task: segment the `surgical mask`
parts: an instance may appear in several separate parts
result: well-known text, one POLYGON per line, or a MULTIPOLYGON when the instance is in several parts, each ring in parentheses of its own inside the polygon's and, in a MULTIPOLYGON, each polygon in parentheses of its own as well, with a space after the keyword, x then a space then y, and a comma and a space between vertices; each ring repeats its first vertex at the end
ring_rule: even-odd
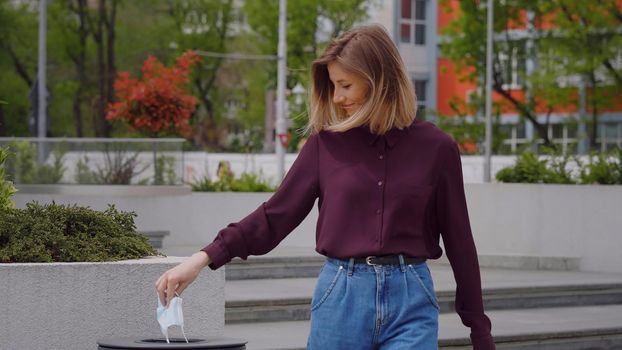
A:
POLYGON ((156 312, 158 322, 160 326, 161 332, 166 338, 167 343, 170 343, 168 335, 168 328, 175 325, 180 327, 186 343, 189 343, 183 328, 184 324, 182 308, 182 299, 176 295, 169 303, 168 307, 166 309, 161 303, 158 296, 158 306, 156 312))

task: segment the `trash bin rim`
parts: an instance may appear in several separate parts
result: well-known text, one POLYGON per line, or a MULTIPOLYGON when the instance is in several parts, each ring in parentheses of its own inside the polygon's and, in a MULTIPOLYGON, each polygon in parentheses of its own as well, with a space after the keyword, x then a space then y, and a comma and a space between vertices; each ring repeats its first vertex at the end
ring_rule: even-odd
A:
POLYGON ((223 349, 239 349, 244 346, 249 342, 243 339, 220 337, 192 337, 188 340, 199 340, 188 343, 173 343, 169 344, 165 342, 161 343, 153 342, 144 342, 147 340, 158 339, 153 337, 118 337, 116 338, 107 338, 98 340, 97 344, 100 348, 107 349, 162 349, 171 350, 194 349, 212 349, 216 348, 223 349))

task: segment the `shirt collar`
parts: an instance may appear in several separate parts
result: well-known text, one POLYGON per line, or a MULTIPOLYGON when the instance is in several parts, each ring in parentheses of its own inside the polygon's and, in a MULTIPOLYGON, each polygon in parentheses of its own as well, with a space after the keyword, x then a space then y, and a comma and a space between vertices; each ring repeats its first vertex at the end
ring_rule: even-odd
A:
POLYGON ((382 142, 381 139, 385 139, 386 143, 389 148, 393 148, 404 134, 405 134, 408 127, 403 129, 393 128, 388 131, 383 135, 375 134, 370 131, 368 126, 364 125, 357 128, 363 133, 366 140, 369 146, 375 146, 379 140, 382 142))

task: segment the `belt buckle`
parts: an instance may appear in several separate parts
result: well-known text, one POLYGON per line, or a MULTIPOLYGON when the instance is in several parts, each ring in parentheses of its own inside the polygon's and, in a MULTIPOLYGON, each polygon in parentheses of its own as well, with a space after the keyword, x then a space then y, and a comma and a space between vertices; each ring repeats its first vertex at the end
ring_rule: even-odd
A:
POLYGON ((373 263, 372 264, 371 259, 375 259, 377 257, 375 256, 367 256, 365 260, 367 265, 374 266, 378 265, 373 263))

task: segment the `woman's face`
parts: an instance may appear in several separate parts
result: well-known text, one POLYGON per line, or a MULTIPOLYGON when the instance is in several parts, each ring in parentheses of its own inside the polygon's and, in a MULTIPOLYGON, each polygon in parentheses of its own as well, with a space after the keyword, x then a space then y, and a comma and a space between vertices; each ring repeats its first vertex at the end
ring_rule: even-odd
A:
POLYGON ((327 66, 329 77, 334 86, 333 102, 344 110, 348 116, 353 115, 362 105, 366 101, 369 88, 366 81, 358 76, 348 72, 343 67, 343 65, 337 62, 330 62, 327 66))

